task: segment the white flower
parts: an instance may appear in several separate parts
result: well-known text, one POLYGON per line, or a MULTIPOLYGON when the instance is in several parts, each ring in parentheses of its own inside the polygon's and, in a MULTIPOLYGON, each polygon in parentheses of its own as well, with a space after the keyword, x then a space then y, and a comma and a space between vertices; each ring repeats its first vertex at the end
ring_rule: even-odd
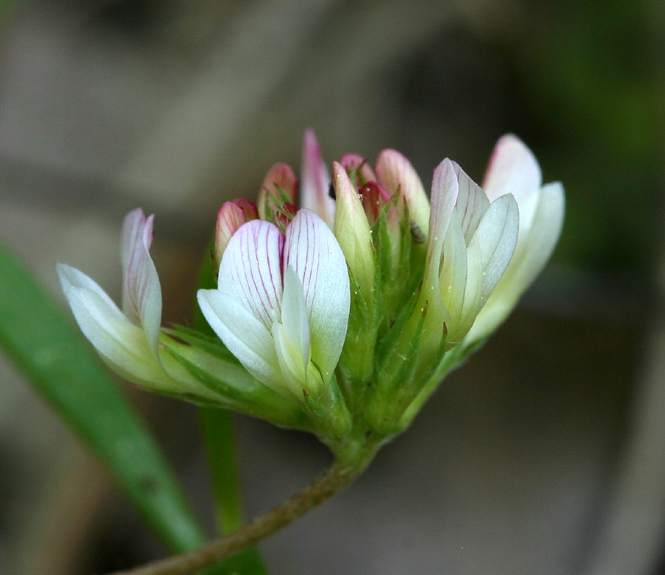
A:
MULTIPOLYGON (((190 393, 203 398, 218 400, 219 396, 194 379, 173 357, 160 349, 160 332, 162 301, 160 284, 154 264, 149 253, 153 235, 153 216, 146 218, 139 208, 129 213, 124 220, 121 245, 121 254, 123 277, 122 312, 97 283, 81 271, 64 264, 57 264, 56 268, 64 294, 82 331, 105 361, 119 375, 134 383, 159 392, 180 394, 190 393)), ((235 375, 242 375, 239 368, 232 371, 235 375)))
POLYGON ((430 217, 428 250, 422 296, 428 299, 427 324, 442 319, 446 327, 448 344, 455 344, 461 341, 470 329, 504 272, 514 252, 518 233, 518 209, 513 195, 507 194, 496 198, 491 202, 483 190, 468 177, 456 163, 446 159, 435 169, 432 187, 432 204, 430 217), (444 308, 439 308, 439 301, 444 308))
POLYGON ((320 396, 326 393, 340 355, 346 334, 350 299, 349 277, 344 256, 337 241, 325 222, 309 210, 300 210, 287 227, 285 236, 275 224, 261 220, 253 220, 241 226, 230 239, 222 258, 216 290, 199 290, 198 297, 200 306, 208 322, 226 346, 255 378, 286 397, 320 396))
POLYGON ((493 152, 482 187, 491 201, 510 192, 515 198, 519 208, 519 234, 513 258, 480 313, 467 337, 467 342, 472 343, 488 336, 500 325, 515 306, 522 295, 542 270, 556 245, 562 229, 565 205, 563 186, 558 182, 542 186, 541 170, 533 154, 519 139, 512 135, 505 135, 498 142, 493 152))

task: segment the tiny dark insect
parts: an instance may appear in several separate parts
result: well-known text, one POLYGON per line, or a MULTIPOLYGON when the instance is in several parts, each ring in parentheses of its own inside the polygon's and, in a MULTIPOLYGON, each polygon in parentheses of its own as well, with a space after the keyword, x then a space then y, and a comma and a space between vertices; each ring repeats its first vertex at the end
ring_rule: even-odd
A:
POLYGON ((411 234, 413 239, 414 243, 419 243, 417 244, 426 243, 427 237, 415 221, 411 220, 409 225, 411 234))

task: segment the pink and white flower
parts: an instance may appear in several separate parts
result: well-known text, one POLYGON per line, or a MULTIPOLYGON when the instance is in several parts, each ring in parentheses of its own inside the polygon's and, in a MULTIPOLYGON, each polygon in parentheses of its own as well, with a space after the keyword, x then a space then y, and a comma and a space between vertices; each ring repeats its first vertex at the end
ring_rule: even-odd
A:
POLYGON ((250 221, 239 228, 229 241, 220 264, 217 290, 199 290, 198 300, 205 317, 222 341, 254 377, 281 394, 302 399, 310 396, 319 397, 326 392, 335 370, 346 335, 350 296, 349 280, 345 259, 337 241, 325 222, 311 211, 304 209, 299 211, 287 226, 285 235, 274 223, 261 220, 250 221))

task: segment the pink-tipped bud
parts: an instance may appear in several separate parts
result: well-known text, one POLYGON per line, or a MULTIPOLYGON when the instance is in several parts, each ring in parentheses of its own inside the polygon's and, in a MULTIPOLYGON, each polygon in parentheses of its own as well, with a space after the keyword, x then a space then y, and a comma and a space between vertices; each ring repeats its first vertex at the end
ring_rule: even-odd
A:
POLYGON ((322 156, 320 147, 312 129, 306 129, 304 137, 301 168, 300 201, 300 207, 311 210, 324 220, 332 230, 334 226, 335 216, 335 200, 330 194, 330 187, 331 179, 322 156))
POLYGON ((362 205, 371 227, 375 223, 379 216, 381 210, 390 199, 390 195, 381 185, 374 181, 370 181, 361 187, 358 192, 361 198, 362 205))
POLYGON ((259 215, 257 206, 251 202, 245 199, 237 199, 230 202, 225 202, 219 210, 217 221, 215 243, 215 252, 214 256, 217 266, 219 266, 224 252, 231 238, 238 229, 245 223, 251 220, 258 219, 259 215))
POLYGON ((341 164, 347 172, 353 184, 359 189, 369 182, 374 182, 378 179, 366 159, 359 155, 354 153, 348 153, 341 158, 340 162, 341 164))
POLYGON ((422 183, 411 163, 401 153, 388 149, 379 154, 375 167, 378 182, 392 195, 399 193, 398 207, 401 213, 406 207, 413 230, 417 230, 419 237, 427 237, 429 229, 430 205, 422 183))
POLYGON ((288 165, 284 163, 276 163, 268 172, 263 181, 258 198, 258 213, 260 218, 270 221, 274 221, 276 212, 285 204, 297 205, 298 187, 298 181, 292 168, 288 165))

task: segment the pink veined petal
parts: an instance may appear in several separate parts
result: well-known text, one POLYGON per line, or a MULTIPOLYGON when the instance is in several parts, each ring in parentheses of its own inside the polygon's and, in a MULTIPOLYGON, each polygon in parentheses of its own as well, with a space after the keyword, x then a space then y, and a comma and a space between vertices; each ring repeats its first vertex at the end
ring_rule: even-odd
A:
POLYGON ((386 149, 379 154, 375 168, 378 181, 392 196, 399 188, 401 192, 401 197, 408 207, 410 219, 417 224, 421 231, 426 235, 428 234, 430 219, 430 207, 425 190, 421 181, 415 170, 406 157, 394 150, 386 149))
POLYGON ((123 224, 121 247, 121 257, 123 272, 123 283, 122 306, 123 311, 129 320, 140 325, 144 330, 154 354, 158 355, 157 347, 161 320, 162 297, 160 284, 156 269, 149 253, 153 235, 153 215, 146 219, 141 209, 137 209, 130 212, 126 217, 123 224))
POLYGON ((335 201, 329 196, 330 182, 330 177, 323 160, 318 142, 312 129, 307 129, 304 136, 303 152, 301 169, 300 200, 302 208, 311 210, 324 220, 331 230, 334 224, 335 208, 335 201))
POLYGON ((456 205, 456 210, 458 214, 461 227, 467 246, 475 233, 479 223, 490 206, 490 202, 484 192, 462 169, 457 163, 453 161, 452 166, 458 182, 458 195, 456 205))
POLYGON ((300 210, 287 229, 284 250, 284 268, 292 267, 301 283, 309 319, 310 333, 310 357, 320 371, 324 383, 329 382, 340 356, 346 334, 350 304, 350 287, 347 266, 343 253, 335 237, 323 220, 309 210, 300 210))
POLYGON ((279 316, 283 289, 281 263, 284 239, 279 229, 274 224, 261 220, 253 220, 243 225, 232 237, 224 253, 220 266, 218 280, 218 290, 243 307, 265 326, 267 330, 272 329, 274 319, 279 316))
POLYGON ((484 177, 482 186, 490 200, 493 201, 502 195, 510 193, 514 195, 520 211, 520 230, 527 229, 531 226, 536 207, 532 197, 540 189, 542 181, 541 171, 537 161, 532 153, 518 137, 508 133, 500 138, 493 151, 484 177))
POLYGON ((252 376, 261 382, 279 393, 284 395, 283 381, 271 333, 272 325, 268 328, 248 309, 228 295, 217 290, 199 290, 197 296, 200 307, 204 316, 213 330, 252 376))

